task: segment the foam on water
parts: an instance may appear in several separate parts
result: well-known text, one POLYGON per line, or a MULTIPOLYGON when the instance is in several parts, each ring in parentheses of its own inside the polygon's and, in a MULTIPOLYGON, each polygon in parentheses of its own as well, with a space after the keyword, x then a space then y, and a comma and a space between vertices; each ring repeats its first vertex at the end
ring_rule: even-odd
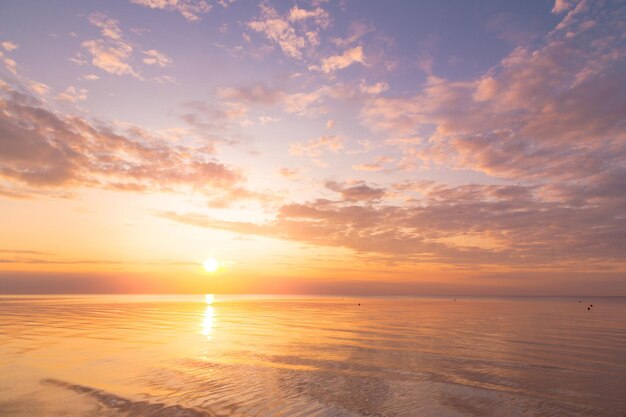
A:
POLYGON ((109 408, 127 413, 133 416, 174 417, 212 417, 216 415, 206 410, 198 410, 190 408, 186 408, 179 405, 168 405, 160 403, 152 403, 145 401, 133 401, 105 391, 98 389, 70 383, 53 379, 45 379, 40 382, 45 385, 51 385, 67 389, 92 398, 109 408))

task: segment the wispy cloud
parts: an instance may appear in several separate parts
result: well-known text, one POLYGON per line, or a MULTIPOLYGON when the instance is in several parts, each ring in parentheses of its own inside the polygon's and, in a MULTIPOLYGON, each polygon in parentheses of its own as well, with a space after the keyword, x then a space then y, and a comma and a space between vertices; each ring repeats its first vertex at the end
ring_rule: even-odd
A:
POLYGON ((211 9, 211 5, 204 0, 130 0, 131 3, 141 5, 153 9, 158 9, 176 12, 180 13, 187 21, 195 22, 200 20, 200 15, 208 13, 211 9))
POLYGON ((4 41, 0 43, 0 44, 6 51, 10 52, 16 49, 18 49, 19 45, 15 44, 14 42, 8 41, 4 41))
POLYGON ((320 43, 319 36, 320 30, 328 28, 331 22, 329 14, 320 7, 310 10, 302 9, 297 6, 295 6, 286 13, 281 15, 278 11, 270 6, 266 3, 261 3, 259 6, 261 10, 261 16, 248 22, 247 27, 253 31, 264 35, 269 41, 278 45, 284 54, 291 58, 298 59, 302 59, 304 50, 316 46, 320 43))
MULTIPOLYGON (((99 12, 88 15, 89 22, 100 29, 102 39, 89 40, 83 41, 82 45, 91 56, 91 64, 110 74, 120 75, 130 75, 140 80, 146 80, 134 66, 133 60, 140 57, 135 57, 135 45, 125 38, 118 21, 104 13, 99 12)), ((154 49, 142 50, 140 58, 143 63, 148 66, 167 67, 173 64, 173 59, 161 51, 154 49)), ((167 75, 161 75, 148 79, 159 83, 174 82, 174 77, 167 75)), ((79 55, 70 60, 82 66, 87 62, 79 55)), ((85 80, 94 80, 97 75, 87 75, 85 80)))
POLYGON ((247 104, 257 104, 272 105, 281 102, 287 94, 281 90, 270 87, 263 83, 258 83, 251 86, 237 88, 233 87, 222 88, 218 88, 217 93, 218 97, 227 100, 235 101, 247 104))
POLYGON ((83 101, 87 99, 87 95, 88 91, 86 89, 78 88, 73 86, 69 86, 65 91, 58 94, 57 97, 58 100, 70 102, 74 103, 79 101, 83 101))
POLYGON ((367 94, 376 95, 386 91, 389 89, 389 85, 385 82, 378 82, 370 85, 366 84, 364 80, 362 80, 359 86, 360 92, 367 94))
POLYGON ((40 96, 47 95, 51 90, 51 89, 48 85, 41 83, 32 81, 28 83, 31 90, 32 91, 40 96))
POLYGON ((328 74, 340 69, 343 69, 355 63, 365 64, 365 59, 362 46, 358 46, 345 51, 341 54, 324 58, 319 66, 310 66, 309 69, 323 72, 328 74))
POLYGON ((91 63, 95 66, 109 73, 117 75, 131 75, 140 79, 140 76, 131 65, 130 61, 132 57, 133 49, 131 43, 123 39, 121 30, 118 21, 109 17, 103 13, 94 13, 89 16, 89 20, 91 24, 101 29, 101 33, 104 39, 90 40, 85 41, 81 44, 89 53, 92 58, 91 63))
POLYGON ((82 43, 82 46, 91 54, 92 58, 91 64, 109 73, 117 75, 131 75, 139 78, 139 74, 132 67, 129 62, 132 55, 133 49, 130 44, 123 42, 117 42, 113 43, 103 40, 90 40, 82 43))
POLYGON ((294 143, 290 145, 289 151, 292 155, 301 156, 306 156, 314 158, 317 158, 323 155, 327 150, 335 153, 343 149, 344 138, 340 136, 320 136, 322 137, 312 139, 305 142, 294 143))
POLYGON ((168 66, 172 65, 172 59, 168 56, 163 53, 153 49, 147 50, 142 52, 145 56, 142 61, 147 65, 156 65, 161 67, 168 66))
POLYGON ((103 13, 98 12, 96 13, 92 13, 88 18, 90 23, 95 26, 101 29, 102 36, 115 40, 120 40, 122 36, 122 32, 119 26, 119 22, 103 13))
POLYGON ((300 178, 302 173, 302 170, 298 169, 294 169, 285 167, 281 167, 278 171, 279 174, 283 177, 292 180, 296 180, 300 178))
POLYGON ((380 156, 375 158, 373 162, 361 164, 356 164, 352 166, 353 169, 359 171, 365 171, 374 172, 381 171, 385 169, 385 163, 391 163, 395 161, 395 159, 390 157, 384 156, 380 156))

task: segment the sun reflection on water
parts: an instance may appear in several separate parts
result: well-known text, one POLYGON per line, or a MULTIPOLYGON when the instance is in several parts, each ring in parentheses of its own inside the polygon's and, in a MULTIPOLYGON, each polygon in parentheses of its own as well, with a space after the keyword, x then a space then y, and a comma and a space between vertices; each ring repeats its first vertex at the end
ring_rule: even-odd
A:
POLYGON ((211 337, 213 330, 215 319, 215 308, 209 305, 206 308, 203 319, 202 334, 207 337, 208 340, 211 340, 211 337))

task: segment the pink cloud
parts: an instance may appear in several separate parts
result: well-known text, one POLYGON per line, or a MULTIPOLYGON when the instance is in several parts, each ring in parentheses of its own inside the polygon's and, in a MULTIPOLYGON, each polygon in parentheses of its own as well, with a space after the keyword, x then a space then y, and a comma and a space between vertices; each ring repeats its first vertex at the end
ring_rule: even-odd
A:
POLYGON ((444 164, 481 171, 493 176, 526 180, 586 178, 622 166, 626 152, 626 134, 622 122, 626 109, 626 73, 623 67, 626 50, 621 42, 606 31, 619 31, 620 18, 599 6, 589 6, 592 11, 579 6, 571 10, 554 31, 550 32, 539 46, 517 48, 486 74, 473 81, 458 82, 430 76, 419 94, 412 97, 375 97, 367 101, 361 112, 361 121, 372 130, 395 137, 424 136, 423 140, 412 146, 402 145, 400 149, 407 157, 418 163, 444 164), (589 24, 587 13, 593 14, 596 23, 589 24))
POLYGON ((329 136, 325 135, 321 137, 312 139, 306 142, 294 143, 290 145, 289 151, 292 155, 301 156, 308 156, 314 158, 322 156, 326 151, 330 151, 336 153, 343 149, 344 138, 337 136, 329 136))
POLYGON ((254 198, 242 188, 245 179, 238 170, 216 161, 208 148, 186 147, 153 137, 136 126, 125 133, 118 133, 116 128, 99 121, 91 122, 75 115, 62 115, 49 110, 34 98, 8 89, 0 101, 0 170, 0 178, 18 192, 21 186, 27 195, 30 189, 61 189, 68 190, 80 187, 110 188, 123 191, 166 191, 173 192, 192 189, 216 196, 226 193, 229 197, 254 198), (132 136, 137 136, 142 140, 134 140, 132 136))
POLYGON ((211 9, 211 5, 204 0, 130 0, 132 3, 144 6, 153 9, 158 9, 179 12, 188 22, 195 22, 200 20, 200 15, 208 13, 211 9))
POLYGON ((303 58, 303 52, 308 52, 320 43, 319 36, 320 30, 328 28, 331 22, 330 15, 320 7, 309 10, 294 6, 287 13, 281 14, 266 3, 259 4, 261 11, 261 16, 248 22, 247 27, 253 31, 261 34, 272 43, 278 45, 283 53, 288 57, 299 60, 303 58))

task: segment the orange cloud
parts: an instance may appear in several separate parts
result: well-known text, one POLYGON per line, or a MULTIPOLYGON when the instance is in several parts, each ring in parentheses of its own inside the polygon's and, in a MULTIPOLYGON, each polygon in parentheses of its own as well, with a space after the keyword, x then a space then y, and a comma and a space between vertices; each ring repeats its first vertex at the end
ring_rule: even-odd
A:
POLYGON ((318 245, 349 248, 357 252, 392 256, 399 261, 439 263, 449 265, 466 265, 501 266, 511 268, 580 270, 585 271, 620 270, 626 267, 621 245, 626 229, 620 218, 626 196, 614 193, 620 183, 623 188, 626 176, 618 177, 608 175, 593 186, 573 186, 561 190, 558 198, 546 199, 551 190, 536 186, 467 185, 455 187, 429 182, 412 184, 402 183, 389 189, 372 187, 364 183, 346 184, 327 182, 326 187, 340 195, 340 200, 319 199, 307 202, 286 204, 279 209, 274 220, 263 224, 224 221, 194 214, 162 213, 163 217, 182 223, 240 233, 266 236, 318 245), (414 192, 412 201, 403 201, 401 205, 389 203, 396 197, 397 190, 404 195, 414 192))

